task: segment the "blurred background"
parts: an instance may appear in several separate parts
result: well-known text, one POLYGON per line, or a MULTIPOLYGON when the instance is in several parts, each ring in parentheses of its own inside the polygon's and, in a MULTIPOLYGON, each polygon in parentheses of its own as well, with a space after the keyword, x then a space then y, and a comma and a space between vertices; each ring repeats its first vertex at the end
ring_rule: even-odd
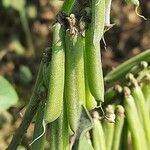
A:
MULTIPOLYGON (((45 48, 50 46, 51 39, 52 29, 51 27, 54 21, 56 15, 60 9, 64 1, 52 0, 0 0, 0 75, 6 78, 13 87, 18 95, 18 99, 16 104, 12 108, 10 104, 6 110, 0 111, 0 150, 4 150, 10 142, 12 135, 20 123, 25 110, 25 107, 29 100, 35 81, 39 65, 41 58, 42 52, 45 48)), ((105 50, 105 45, 101 41, 102 57, 104 75, 113 68, 125 60, 145 50, 150 48, 150 1, 146 0, 141 0, 141 6, 138 12, 148 18, 147 22, 135 14, 135 6, 127 5, 125 4, 124 0, 113 0, 112 6, 111 19, 111 23, 115 23, 114 27, 105 33, 105 40, 107 47, 105 50)), ((32 138, 33 125, 31 125, 29 129, 27 129, 31 131, 25 135, 22 143, 22 147, 18 148, 21 150, 29 149, 29 144, 32 138)), ((3 87, 0 81, 0 89, 4 88, 3 87)), ((0 106, 2 101, 2 97, 0 97, 0 106)))

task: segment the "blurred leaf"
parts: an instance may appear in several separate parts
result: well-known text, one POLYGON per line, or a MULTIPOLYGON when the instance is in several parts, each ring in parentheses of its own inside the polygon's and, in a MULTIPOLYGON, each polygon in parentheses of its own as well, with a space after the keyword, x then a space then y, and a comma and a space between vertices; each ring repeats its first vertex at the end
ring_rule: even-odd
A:
POLYGON ((17 53, 15 54, 22 55, 25 53, 25 49, 20 42, 18 38, 14 37, 10 43, 9 44, 9 48, 12 52, 13 51, 17 53))
POLYGON ((22 146, 20 146, 16 149, 19 150, 26 150, 26 148, 22 146))
POLYGON ((25 6, 25 2, 27 1, 24 0, 11 0, 12 2, 12 7, 17 10, 20 11, 22 11, 23 10, 25 6))
POLYGON ((22 11, 24 9, 26 1, 24 0, 2 0, 3 6, 7 8, 7 7, 11 7, 16 10, 18 11, 22 11))
POLYGON ((29 84, 27 83, 31 82, 32 78, 32 74, 28 66, 22 65, 21 65, 19 69, 19 72, 18 77, 20 82, 24 84, 29 84))
POLYGON ((12 2, 10 1, 12 0, 2 0, 2 2, 3 6, 7 8, 8 7, 10 7, 12 2))
POLYGON ((13 87, 4 77, 0 76, 0 111, 2 111, 6 110, 10 107, 14 105, 18 102, 18 97, 16 92, 13 87))
POLYGON ((35 5, 28 5, 30 6, 26 7, 26 11, 29 18, 33 19, 37 17, 37 7, 36 9, 35 5))

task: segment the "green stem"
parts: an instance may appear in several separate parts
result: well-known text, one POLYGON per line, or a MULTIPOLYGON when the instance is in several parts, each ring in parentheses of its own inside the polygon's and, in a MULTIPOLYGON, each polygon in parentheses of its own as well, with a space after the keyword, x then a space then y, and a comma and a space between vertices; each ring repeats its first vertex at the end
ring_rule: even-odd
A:
POLYGON ((44 65, 46 64, 42 61, 40 65, 39 71, 38 74, 35 85, 32 95, 30 99, 30 101, 26 110, 25 114, 23 118, 23 120, 19 127, 16 131, 10 144, 7 149, 8 150, 16 150, 20 143, 24 134, 25 134, 33 118, 36 113, 40 103, 40 101, 45 100, 46 92, 43 83, 43 65, 44 65))
POLYGON ((112 0, 106 0, 106 5, 105 18, 105 26, 110 26, 110 16, 111 8, 112 0))
POLYGON ((62 11, 68 15, 71 13, 72 9, 73 8, 76 1, 77 0, 65 0, 63 6, 62 7, 62 11))
POLYGON ((46 127, 43 127, 44 112, 45 110, 45 103, 42 103, 41 101, 37 114, 35 124, 33 136, 33 139, 31 139, 35 142, 32 144, 32 146, 31 150, 38 150, 36 149, 41 150, 45 149, 44 148, 45 140, 45 135, 47 134, 45 134, 43 129, 46 127), (39 139, 36 138, 40 137, 39 139), (36 141, 33 140, 37 139, 36 141))
POLYGON ((150 62, 150 49, 148 50, 147 50, 144 52, 128 60, 123 63, 107 74, 105 78, 104 78, 106 82, 112 83, 113 82, 117 81, 121 79, 129 72, 132 67, 138 64, 142 61, 145 61, 150 62))
POLYGON ((30 32, 28 20, 26 16, 25 10, 21 10, 23 11, 19 11, 20 18, 22 26, 26 36, 27 43, 29 50, 29 55, 28 53, 29 56, 34 55, 34 48, 32 38, 31 32, 30 32))
POLYGON ((62 115, 63 117, 62 113, 57 119, 49 124, 49 129, 50 133, 49 131, 50 135, 49 137, 50 149, 53 150, 62 150, 63 148, 63 136, 62 132, 63 126, 63 122, 62 115))

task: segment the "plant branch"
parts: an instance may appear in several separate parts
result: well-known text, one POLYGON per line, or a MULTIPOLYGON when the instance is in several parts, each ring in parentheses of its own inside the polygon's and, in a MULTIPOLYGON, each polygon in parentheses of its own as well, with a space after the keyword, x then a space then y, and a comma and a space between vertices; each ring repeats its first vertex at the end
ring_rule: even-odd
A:
MULTIPOLYGON (((46 64, 45 60, 44 62, 44 59, 43 59, 40 65, 40 66, 37 78, 34 89, 32 95, 30 99, 30 103, 29 103, 27 108, 22 122, 19 127, 16 131, 10 144, 7 149, 8 150, 16 150, 20 143, 24 134, 25 134, 33 118, 37 111, 41 100, 45 100, 46 99, 47 91, 47 90, 44 85, 43 74, 43 66, 48 64, 46 64)), ((43 58, 45 57, 44 55, 43 58)))

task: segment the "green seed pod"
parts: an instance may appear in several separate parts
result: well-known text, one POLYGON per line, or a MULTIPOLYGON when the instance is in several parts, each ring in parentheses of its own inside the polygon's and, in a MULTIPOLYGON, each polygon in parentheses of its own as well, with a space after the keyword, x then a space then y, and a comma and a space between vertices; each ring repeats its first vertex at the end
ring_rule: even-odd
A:
POLYGON ((145 83, 149 84, 150 82, 150 67, 145 67, 147 68, 143 68, 140 72, 139 70, 137 77, 137 81, 140 83, 145 83))
POLYGON ((105 138, 102 126, 99 120, 99 116, 98 112, 94 112, 93 114, 94 120, 93 118, 94 124, 94 125, 92 129, 92 142, 94 150, 106 150, 105 138))
POLYGON ((128 137, 129 133, 128 135, 129 131, 127 121, 127 119, 125 119, 122 132, 121 137, 121 139, 120 150, 127 150, 128 148, 128 137))
POLYGON ((99 45, 100 40, 102 37, 104 32, 105 18, 105 0, 100 0, 102 1, 97 0, 99 1, 92 1, 92 21, 85 33, 85 48, 86 60, 86 64, 87 70, 86 68, 88 79, 89 88, 91 92, 91 93, 96 100, 103 102, 104 100, 104 86, 102 68, 101 64, 100 49, 100 43, 99 45))
POLYGON ((114 128, 114 122, 113 122, 115 118, 114 116, 115 114, 114 115, 114 110, 113 106, 109 105, 107 106, 109 107, 107 107, 105 112, 106 114, 105 118, 106 117, 103 121, 103 125, 102 123, 105 137, 106 146, 106 150, 111 150, 113 140, 114 128))
MULTIPOLYGON (((146 105, 147 103, 149 107, 150 107, 149 103, 150 105, 150 75, 148 72, 145 76, 144 80, 142 82, 142 90, 146 103, 146 105)), ((147 69, 150 71, 150 68, 147 69)), ((150 110, 150 109, 149 108, 149 110, 150 110)))
POLYGON ((63 44, 62 39, 62 33, 61 26, 58 22, 57 24, 56 22, 53 36, 52 53, 51 63, 49 76, 50 76, 49 82, 48 93, 48 100, 46 106, 45 118, 46 122, 47 123, 51 122, 57 119, 61 113, 62 111, 63 96, 64 88, 64 71, 65 57, 63 44))
POLYGON ((136 106, 141 120, 142 125, 143 123, 143 127, 145 131, 145 132, 149 147, 150 147, 150 124, 149 111, 146 104, 144 96, 140 87, 140 85, 139 87, 137 83, 132 89, 132 95, 135 101, 136 106))
POLYGON ((143 92, 146 103, 148 101, 150 101, 150 83, 148 84, 143 84, 142 88, 142 92, 143 92))
POLYGON ((147 107, 149 110, 149 117, 150 115, 150 83, 149 82, 147 83, 143 83, 142 87, 142 91, 146 102, 147 107))
POLYGON ((124 87, 124 106, 126 114, 127 121, 128 123, 129 129, 131 133, 133 145, 134 150, 143 150, 143 149, 147 150, 147 145, 144 132, 140 120, 137 109, 135 104, 134 99, 131 95, 131 92, 129 88, 128 87, 124 87), (138 129, 137 127, 138 124, 138 129))
POLYGON ((109 83, 120 80, 121 79, 129 72, 131 68, 142 61, 145 61, 150 62, 150 49, 148 50, 147 50, 144 52, 132 58, 131 58, 120 65, 107 74, 104 79, 105 79, 106 82, 111 82, 109 83))
POLYGON ((77 86, 79 98, 79 102, 81 105, 85 105, 85 84, 84 69, 84 41, 83 37, 79 34, 77 35, 77 39, 74 50, 75 50, 74 55, 75 53, 75 70, 76 74, 77 86))
POLYGON ((114 132, 112 146, 111 150, 119 150, 121 139, 121 135, 123 127, 124 121, 124 109, 121 105, 117 105, 115 110, 116 116, 115 123, 114 132))
POLYGON ((85 91, 86 95, 86 107, 89 111, 94 109, 95 107, 96 109, 97 103, 95 99, 92 95, 89 89, 87 78, 85 79, 86 81, 85 85, 85 89, 86 93, 85 91))
POLYGON ((88 82, 89 87, 92 95, 94 96, 96 100, 100 101, 104 101, 104 86, 103 79, 102 68, 100 67, 101 63, 100 53, 99 49, 97 49, 93 46, 92 42, 89 41, 88 36, 89 36, 87 32, 86 33, 86 48, 85 46, 86 52, 86 64, 87 68, 88 82))
POLYGON ((86 62, 85 64, 85 91, 86 103, 86 107, 89 111, 95 108, 96 108, 97 104, 97 102, 91 93, 89 88, 87 76, 86 66, 86 62))
POLYGON ((79 100, 79 96, 77 86, 76 68, 75 59, 75 54, 76 50, 75 49, 75 45, 77 41, 77 32, 75 35, 71 35, 69 31, 68 32, 67 30, 65 39, 66 41, 66 56, 65 67, 66 71, 65 76, 65 96, 67 108, 68 120, 70 127, 73 132, 75 132, 77 128, 78 120, 79 100))

